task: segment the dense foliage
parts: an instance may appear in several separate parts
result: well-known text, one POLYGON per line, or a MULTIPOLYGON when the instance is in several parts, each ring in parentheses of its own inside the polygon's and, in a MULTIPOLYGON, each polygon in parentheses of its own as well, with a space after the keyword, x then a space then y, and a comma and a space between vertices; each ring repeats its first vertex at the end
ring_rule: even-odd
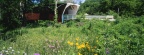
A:
MULTIPOLYGON (((110 11, 114 11, 113 12, 118 14, 122 16, 140 16, 144 15, 144 4, 143 0, 130 0, 132 1, 126 0, 86 0, 86 2, 82 4, 81 5, 80 9, 78 13, 87 13, 93 15, 93 14, 97 15, 102 14, 109 14, 110 11)), ((14 29, 21 26, 22 24, 23 19, 21 18, 23 18, 21 13, 24 12, 29 12, 31 11, 36 12, 32 10, 33 7, 38 6, 44 6, 48 5, 52 3, 54 3, 54 1, 52 0, 43 0, 39 1, 42 3, 38 4, 31 3, 33 2, 30 0, 10 0, 12 1, 8 0, 1 0, 0 3, 1 18, 2 17, 0 20, 1 26, 6 30, 10 29, 14 29), (20 6, 20 2, 22 2, 22 3, 26 5, 23 7, 20 6)), ((65 1, 67 2, 70 0, 65 1)), ((51 8, 54 9, 54 7, 51 8)), ((39 8, 38 8, 39 10, 41 9, 39 8)))
MULTIPOLYGON (((23 13, 24 15, 24 12, 39 12, 32 9, 37 6, 44 6, 50 3, 51 3, 55 2, 53 0, 49 0, 39 1, 42 3, 38 4, 32 3, 32 1, 30 0, 0 0, 0 12, 1 16, 0 21, 0 27, 2 27, 4 31, 5 32, 9 30, 12 30, 18 28, 22 26, 22 22, 24 22, 22 21, 27 22, 23 20, 25 20, 23 13)), ((37 9, 40 10, 40 8, 37 9)))
MULTIPOLYGON (((77 55, 143 55, 144 53, 144 37, 143 39, 144 33, 144 18, 142 17, 138 17, 140 18, 136 18, 120 19, 114 22, 97 20, 86 20, 74 21, 70 21, 64 24, 59 24, 59 26, 53 26, 49 25, 49 26, 46 25, 42 27, 33 28, 28 26, 29 27, 23 27, 23 28, 7 32, 4 38, 5 39, 10 39, 6 41, 3 41, 1 38, 0 43, 2 43, 0 46, 4 48, 0 48, 0 52, 4 54, 14 55, 14 53, 18 55, 22 55, 24 53, 29 55, 33 55, 34 53, 38 53, 42 55, 74 55, 72 54, 77 55), (19 53, 17 52, 18 50, 19 52, 19 53), (11 52, 12 50, 12 54, 11 52)), ((42 24, 46 24, 48 23, 44 23, 42 24)))
POLYGON ((86 0, 86 2, 85 3, 81 5, 81 10, 79 11, 84 12, 85 12, 92 15, 95 14, 107 14, 110 10, 115 12, 119 14, 119 15, 123 15, 128 16, 126 15, 130 16, 134 16, 132 15, 139 16, 144 15, 144 4, 143 0, 86 0))
POLYGON ((2 17, 0 20, 0 22, 2 26, 3 27, 5 28, 3 29, 14 29, 20 26, 21 22, 20 21, 21 16, 20 18, 20 8, 19 4, 20 0, 12 0, 14 1, 10 0, 1 0, 0 5, 1 12, 0 13, 1 13, 1 17, 2 17))

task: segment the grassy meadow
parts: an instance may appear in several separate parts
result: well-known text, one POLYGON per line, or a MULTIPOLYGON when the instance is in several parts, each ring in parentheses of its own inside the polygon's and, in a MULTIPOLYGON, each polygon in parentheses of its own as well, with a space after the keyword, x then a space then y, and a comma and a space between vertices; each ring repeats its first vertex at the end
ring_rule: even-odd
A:
POLYGON ((36 27, 22 27, 15 30, 12 30, 0 35, 0 54, 13 55, 144 55, 144 31, 144 17, 139 17, 141 18, 124 18, 116 19, 116 21, 112 22, 105 20, 104 21, 100 20, 82 20, 70 21, 62 24, 58 23, 58 24, 54 26, 52 25, 48 25, 48 23, 41 23, 43 24, 36 27))

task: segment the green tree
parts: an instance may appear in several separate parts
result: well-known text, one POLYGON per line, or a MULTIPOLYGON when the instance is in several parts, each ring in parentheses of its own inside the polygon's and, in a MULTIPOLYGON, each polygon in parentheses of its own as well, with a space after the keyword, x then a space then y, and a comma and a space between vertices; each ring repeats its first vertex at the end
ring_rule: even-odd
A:
POLYGON ((136 8, 137 8, 135 12, 137 16, 139 16, 144 15, 144 0, 138 0, 138 3, 136 8))
POLYGON ((20 11, 21 13, 20 8, 20 1, 22 0, 1 0, 0 4, 1 6, 0 5, 1 11, 1 13, 2 17, 0 21, 1 24, 4 29, 5 27, 5 30, 11 30, 17 28, 21 26, 20 17, 21 19, 20 15, 20 11))
POLYGON ((100 13, 104 14, 108 14, 108 13, 110 10, 115 12, 119 14, 119 15, 130 16, 135 16, 133 15, 138 16, 140 16, 144 14, 143 11, 144 13, 144 1, 142 0, 86 0, 86 2, 85 3, 81 5, 80 10, 80 12, 85 12, 89 14, 102 14, 100 13))
MULTIPOLYGON (((0 20, 1 25, 0 23, 0 25, 3 27, 5 31, 10 30, 12 30, 21 26, 22 23, 21 22, 23 17, 21 17, 21 13, 24 12, 33 12, 33 10, 32 10, 35 6, 35 4, 30 1, 32 0, 0 0, 0 5, 1 13, 0 11, 2 18, 0 20), (24 5, 24 7, 21 7, 20 5, 21 1, 24 5), (23 8, 23 11, 20 9, 23 8)), ((41 4, 38 4, 38 6, 45 6, 49 4, 51 4, 55 1, 51 0, 45 0, 41 1, 41 4), (49 3, 44 3, 47 2, 49 3)))
POLYGON ((99 10, 97 7, 100 5, 98 1, 97 3, 97 0, 93 1, 94 0, 86 0, 85 3, 81 4, 79 11, 79 13, 85 13, 92 14, 96 14, 99 10))

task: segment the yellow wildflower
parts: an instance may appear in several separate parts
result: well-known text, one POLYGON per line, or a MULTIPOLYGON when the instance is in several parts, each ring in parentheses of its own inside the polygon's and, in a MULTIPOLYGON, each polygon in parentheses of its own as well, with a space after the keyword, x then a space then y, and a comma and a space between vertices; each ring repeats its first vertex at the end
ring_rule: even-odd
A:
POLYGON ((78 54, 78 55, 82 55, 79 51, 78 54))
POLYGON ((83 44, 80 45, 83 49, 85 46, 84 42, 83 44))
POLYGON ((73 42, 68 41, 67 43, 71 46, 73 46, 73 42))
POLYGON ((78 49, 85 48, 85 44, 82 44, 80 45, 77 46, 78 49))
POLYGON ((98 43, 98 40, 95 41, 98 43))
POLYGON ((89 44, 86 44, 87 49, 90 50, 90 48, 89 44))
POLYGON ((77 49, 81 49, 81 46, 79 45, 78 44, 77 49))
POLYGON ((88 44, 86 44, 86 47, 90 45, 88 44))
POLYGON ((76 41, 80 40, 79 39, 79 38, 80 37, 76 38, 76 41))
POLYGON ((92 49, 92 52, 95 52, 95 49, 92 49))
POLYGON ((97 55, 99 54, 95 54, 93 55, 97 55))
POLYGON ((90 46, 87 46, 87 49, 90 50, 90 46))
POLYGON ((80 45, 78 44, 80 43, 76 43, 76 46, 80 45))
POLYGON ((68 41, 67 44, 68 42, 68 44, 72 42, 68 41))
POLYGON ((87 41, 86 44, 89 44, 87 41))
POLYGON ((73 45, 72 41, 69 45, 73 46, 73 45))

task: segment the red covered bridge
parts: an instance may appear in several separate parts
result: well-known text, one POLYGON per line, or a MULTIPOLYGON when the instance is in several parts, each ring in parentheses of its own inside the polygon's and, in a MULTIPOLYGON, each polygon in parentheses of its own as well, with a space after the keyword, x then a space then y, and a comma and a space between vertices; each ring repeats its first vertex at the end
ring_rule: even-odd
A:
MULTIPOLYGON (((52 6, 56 6, 54 4, 50 4, 50 5, 43 7, 35 7, 34 6, 33 11, 38 11, 38 8, 42 9, 38 12, 25 12, 24 14, 24 18, 25 16, 26 20, 54 20, 54 9, 49 8, 52 6)), ((78 10, 80 5, 71 3, 64 3, 62 4, 57 4, 58 8, 57 10, 58 12, 58 22, 62 22, 63 24, 64 20, 75 19, 75 16, 78 10)))

